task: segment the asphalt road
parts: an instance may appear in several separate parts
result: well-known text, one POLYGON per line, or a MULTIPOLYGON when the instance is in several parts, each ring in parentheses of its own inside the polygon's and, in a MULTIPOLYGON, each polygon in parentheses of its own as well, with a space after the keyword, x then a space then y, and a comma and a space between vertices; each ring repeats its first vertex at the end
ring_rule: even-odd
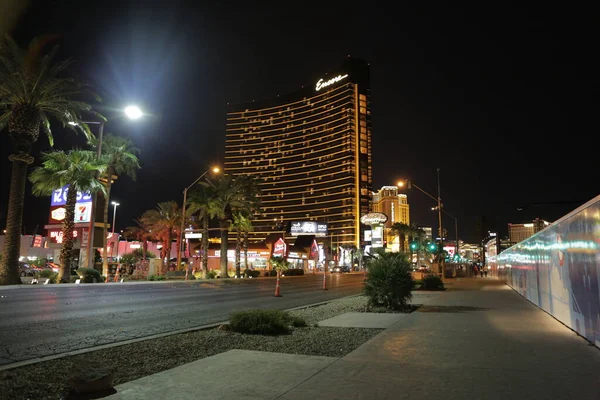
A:
POLYGON ((310 304, 361 293, 364 274, 335 274, 327 276, 327 290, 322 290, 323 274, 281 279, 281 297, 274 297, 275 278, 267 278, 236 280, 184 281, 180 282, 87 284, 72 286, 50 285, 35 285, 8 290, 0 287, 0 365, 111 343, 228 320, 230 312, 248 309, 285 309, 310 304))

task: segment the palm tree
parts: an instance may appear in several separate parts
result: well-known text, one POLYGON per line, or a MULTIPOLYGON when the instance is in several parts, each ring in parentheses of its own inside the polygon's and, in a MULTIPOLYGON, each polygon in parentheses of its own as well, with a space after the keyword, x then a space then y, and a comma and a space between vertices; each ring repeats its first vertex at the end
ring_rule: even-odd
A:
POLYGON ((232 175, 219 175, 219 176, 208 178, 206 182, 201 182, 202 185, 210 187, 214 194, 213 200, 210 205, 212 214, 216 217, 219 222, 219 226, 221 233, 221 241, 220 264, 221 278, 228 278, 227 263, 228 237, 229 227, 233 220, 234 210, 239 210, 243 208, 245 202, 240 185, 241 179, 236 185, 236 181, 232 175))
POLYGON ((199 221, 202 225, 201 251, 202 263, 202 278, 206 279, 208 275, 208 252, 209 226, 211 219, 216 216, 216 207, 212 204, 215 200, 215 195, 212 187, 207 185, 197 185, 189 195, 188 200, 188 208, 190 216, 197 213, 199 221))
MULTIPOLYGON (((112 182, 112 177, 116 175, 119 176, 125 175, 135 180, 137 170, 141 168, 137 156, 140 151, 130 140, 122 137, 106 134, 103 139, 101 149, 101 155, 107 166, 105 177, 106 181, 106 196, 104 204, 103 223, 103 250, 102 254, 103 264, 103 275, 107 276, 108 272, 107 241, 107 231, 109 208, 110 204, 109 202, 111 191, 112 182)), ((93 147, 97 147, 99 141, 94 138, 89 142, 93 147)))
POLYGON ((65 207, 66 211, 62 231, 63 243, 61 249, 61 266, 57 281, 69 283, 72 254, 75 208, 77 192, 105 193, 104 184, 96 177, 106 170, 106 165, 98 160, 95 153, 87 150, 72 150, 67 153, 60 151, 42 154, 42 166, 38 167, 32 171, 29 178, 33 185, 32 191, 35 196, 50 196, 55 189, 68 185, 67 200, 65 207))
POLYGON ((165 270, 169 262, 173 238, 177 238, 181 215, 181 211, 176 201, 158 202, 156 209, 147 211, 142 215, 141 220, 145 224, 150 227, 154 236, 162 242, 161 257, 164 263, 163 270, 165 270))
POLYGON ((136 226, 130 226, 125 229, 124 234, 125 237, 134 239, 142 242, 143 255, 142 258, 144 264, 147 258, 148 248, 148 241, 152 240, 153 236, 151 227, 147 225, 147 223, 141 219, 135 219, 136 226))
MULTIPOLYGON (((91 112, 91 106, 85 102, 76 100, 78 96, 91 93, 71 79, 60 77, 70 64, 70 60, 55 62, 58 47, 44 55, 43 48, 55 36, 45 35, 31 41, 27 49, 22 49, 8 36, 0 45, 0 131, 7 127, 14 151, 9 157, 12 167, 3 261, 0 265, 0 285, 9 284, 19 284, 18 263, 24 203, 25 186, 27 178, 27 169, 34 159, 31 153, 32 147, 38 140, 41 128, 48 138, 50 145, 53 146, 50 117, 54 118, 65 127, 74 130, 79 127, 89 139, 92 135, 88 127, 81 119, 81 113, 91 112)), ((101 115, 94 113, 98 118, 105 119, 101 115)))
POLYGON ((250 219, 246 217, 243 213, 237 213, 234 215, 234 219, 231 226, 236 233, 235 265, 236 271, 236 275, 239 279, 241 276, 241 251, 243 246, 245 250, 245 262, 246 268, 248 268, 247 259, 247 233, 253 229, 252 224, 250 219))
POLYGON ((399 236, 399 241, 400 251, 403 252, 405 251, 405 242, 406 236, 412 232, 412 230, 410 226, 406 224, 398 222, 392 225, 391 230, 393 233, 399 236))

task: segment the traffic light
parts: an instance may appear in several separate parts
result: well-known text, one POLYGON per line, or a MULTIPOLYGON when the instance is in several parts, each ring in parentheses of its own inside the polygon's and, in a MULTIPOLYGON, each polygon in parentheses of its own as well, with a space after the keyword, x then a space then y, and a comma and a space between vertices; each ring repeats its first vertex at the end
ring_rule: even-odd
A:
POLYGON ((410 249, 412 250, 416 250, 418 246, 416 242, 411 242, 410 245, 410 249))
POLYGON ((429 245, 429 249, 432 251, 436 250, 437 247, 436 244, 432 243, 429 245))

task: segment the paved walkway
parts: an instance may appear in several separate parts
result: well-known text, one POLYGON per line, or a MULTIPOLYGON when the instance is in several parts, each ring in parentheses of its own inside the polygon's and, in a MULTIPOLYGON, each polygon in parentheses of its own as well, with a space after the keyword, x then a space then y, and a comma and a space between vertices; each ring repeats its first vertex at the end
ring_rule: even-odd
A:
MULTIPOLYGON (((600 399, 600 351, 550 316, 536 307, 494 278, 465 278, 449 282, 446 292, 416 292, 412 303, 424 305, 419 310, 392 323, 381 333, 345 357, 334 359, 324 357, 294 356, 269 353, 233 351, 225 353, 118 386, 116 395, 109 397, 125 399, 158 398, 147 393, 170 393, 172 399, 200 398, 208 392, 210 399, 395 399, 445 399, 545 399, 600 399), (250 368, 236 380, 237 363, 250 368), (198 378, 206 368, 215 369, 216 374, 198 378), (192 375, 193 385, 188 384, 192 375)), ((342 322, 347 325, 355 316, 348 316, 342 322)))

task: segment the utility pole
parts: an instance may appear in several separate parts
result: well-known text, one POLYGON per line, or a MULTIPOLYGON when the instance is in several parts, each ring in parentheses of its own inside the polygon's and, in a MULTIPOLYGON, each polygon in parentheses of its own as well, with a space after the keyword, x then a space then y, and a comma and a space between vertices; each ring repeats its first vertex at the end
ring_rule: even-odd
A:
POLYGON ((440 168, 437 168, 437 178, 438 194, 437 198, 438 206, 438 221, 439 225, 440 243, 440 260, 439 258, 440 271, 443 279, 444 271, 444 259, 443 252, 444 247, 442 219, 442 206, 440 190, 440 168))

